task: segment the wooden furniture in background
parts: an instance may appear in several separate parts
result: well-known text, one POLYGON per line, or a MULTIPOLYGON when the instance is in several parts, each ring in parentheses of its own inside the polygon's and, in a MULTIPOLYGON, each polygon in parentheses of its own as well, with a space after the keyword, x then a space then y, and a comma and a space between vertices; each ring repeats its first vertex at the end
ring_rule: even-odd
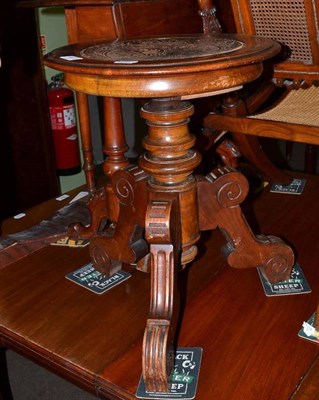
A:
MULTIPOLYGON (((194 107, 185 99, 223 93, 258 78, 263 69, 262 62, 277 53, 280 47, 277 43, 267 39, 219 34, 189 36, 171 36, 69 45, 45 55, 45 65, 63 71, 66 84, 78 93, 78 99, 84 100, 88 94, 110 97, 125 97, 151 99, 141 107, 141 115, 146 121, 149 131, 142 144, 146 151, 139 161, 139 166, 132 166, 114 172, 111 177, 111 184, 99 190, 92 190, 92 201, 96 205, 92 210, 92 225, 88 227, 78 225, 73 233, 85 237, 90 237, 90 253, 95 267, 107 275, 123 264, 143 263, 143 269, 151 272, 151 296, 150 311, 144 336, 143 353, 143 374, 147 391, 153 392, 168 392, 169 376, 172 366, 171 347, 176 324, 177 307, 176 296, 176 275, 178 267, 193 261, 197 253, 196 243, 201 232, 219 227, 225 234, 228 263, 236 268, 260 267, 270 281, 277 282, 288 279, 294 260, 292 250, 279 239, 271 236, 254 236, 241 212, 240 205, 248 193, 248 184, 244 177, 234 170, 226 168, 214 171, 206 177, 194 178, 192 173, 202 158, 192 148, 196 139, 189 132, 187 124, 194 107), (105 218, 115 224, 112 232, 98 229, 105 218), (68 56, 74 56, 75 60, 68 60, 68 56)), ((91 134, 86 130, 85 135, 91 134)))
MULTIPOLYGON (((319 12, 317 2, 305 0, 279 2, 271 0, 264 1, 252 0, 231 0, 232 6, 235 17, 238 32, 249 34, 255 34, 272 38, 283 44, 282 56, 271 64, 265 79, 259 83, 259 89, 245 102, 240 98, 238 93, 225 96, 223 107, 223 114, 211 113, 205 120, 205 125, 220 129, 238 133, 237 137, 243 134, 255 136, 262 136, 315 145, 319 144, 319 121, 318 117, 319 99, 319 90, 318 86, 319 76, 319 46, 318 41, 319 33, 318 16, 319 12), (266 101, 275 91, 278 86, 287 89, 271 103, 266 101)), ((316 158, 308 158, 308 171, 311 166, 311 172, 315 172, 316 166, 316 158)), ((308 156, 312 156, 315 152, 313 147, 308 147, 308 156)))
POLYGON ((0 220, 38 204, 58 194, 59 190, 58 178, 56 174, 53 142, 47 105, 46 88, 40 52, 38 46, 37 24, 32 10, 19 10, 14 7, 14 2, 5 2, 0 7, 0 45, 1 53, 0 86, 0 134, 1 138, 0 153, 0 177, 2 186, 0 208, 0 220))

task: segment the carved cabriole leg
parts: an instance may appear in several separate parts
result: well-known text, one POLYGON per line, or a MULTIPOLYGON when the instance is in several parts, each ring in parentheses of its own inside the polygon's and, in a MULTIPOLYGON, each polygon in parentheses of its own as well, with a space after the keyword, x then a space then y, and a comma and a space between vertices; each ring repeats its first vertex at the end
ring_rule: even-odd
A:
POLYGON ((174 99, 157 99, 146 103, 140 111, 148 126, 148 134, 143 143, 147 152, 140 158, 139 165, 151 176, 148 183, 150 203, 147 213, 146 224, 146 237, 151 247, 152 277, 150 315, 147 324, 144 337, 143 356, 143 374, 147 391, 154 392, 168 392, 169 368, 172 353, 169 349, 170 335, 175 329, 175 321, 171 318, 173 305, 178 303, 173 289, 176 266, 173 256, 178 256, 178 265, 193 260, 196 254, 196 248, 195 244, 199 237, 199 229, 197 215, 197 199, 196 182, 192 174, 193 169, 200 163, 200 155, 191 149, 196 139, 188 131, 188 121, 193 112, 193 107, 190 103, 174 99), (181 226, 181 233, 174 239, 172 229, 181 226), (178 207, 177 211, 172 212, 171 207, 174 202, 178 207), (171 219, 177 217, 177 223, 171 219))
POLYGON ((138 166, 132 165, 123 170, 119 170, 114 173, 112 178, 113 190, 120 205, 120 210, 118 219, 115 228, 111 233, 106 231, 100 232, 91 238, 90 243, 90 250, 91 258, 95 266, 98 270, 106 275, 110 275, 120 268, 122 262, 130 264, 134 263, 144 257, 149 251, 149 247, 143 236, 145 221, 145 214, 148 201, 147 181, 148 177, 138 166))
POLYGON ((180 235, 179 231, 180 221, 175 220, 179 215, 176 208, 177 201, 161 201, 153 200, 150 203, 146 213, 146 238, 150 244, 151 264, 151 291, 150 310, 144 335, 143 346, 143 375, 147 392, 168 392, 169 388, 170 376, 173 368, 174 352, 174 347, 173 343, 176 323, 175 320, 179 302, 175 301, 176 281, 176 276, 177 266, 180 256, 180 235))
POLYGON ((271 236, 260 235, 256 237, 252 232, 243 215, 239 205, 245 198, 248 192, 248 183, 245 177, 241 174, 232 169, 226 168, 222 168, 214 171, 205 177, 198 177, 199 215, 200 230, 210 230, 219 227, 224 234, 228 242, 226 249, 229 264, 233 267, 238 268, 261 267, 264 274, 270 282, 277 282, 285 280, 289 278, 294 262, 294 255, 290 247, 277 237, 271 236))
POLYGON ((86 227, 78 223, 71 225, 68 232, 69 237, 75 237, 90 238, 99 230, 101 223, 107 220, 110 222, 117 222, 119 211, 119 202, 113 190, 111 180, 113 173, 129 165, 129 160, 125 157, 125 153, 128 149, 125 139, 122 117, 121 103, 119 98, 103 98, 104 122, 104 143, 103 152, 107 156, 103 166, 103 171, 108 180, 105 186, 99 189, 96 188, 95 173, 95 169, 92 150, 92 141, 90 127, 90 120, 87 95, 82 93, 77 94, 84 161, 84 169, 86 177, 87 187, 91 194, 88 205, 91 215, 91 222, 90 226, 86 227))

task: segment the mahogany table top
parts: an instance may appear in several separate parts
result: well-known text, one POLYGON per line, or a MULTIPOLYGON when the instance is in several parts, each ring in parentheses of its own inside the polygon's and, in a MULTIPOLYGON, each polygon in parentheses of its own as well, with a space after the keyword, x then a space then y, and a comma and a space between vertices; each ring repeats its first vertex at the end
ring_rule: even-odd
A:
MULTIPOLYGON (((182 347, 203 347, 203 357, 196 399, 243 400, 262 400, 315 399, 319 397, 318 368, 319 345, 300 339, 297 335, 303 321, 308 319, 315 309, 319 296, 319 282, 317 250, 319 245, 316 224, 318 217, 317 197, 319 177, 308 178, 304 194, 299 196, 270 193, 267 188, 253 200, 248 198, 246 216, 257 232, 261 231, 281 236, 293 245, 299 262, 312 288, 312 293, 292 296, 269 298, 265 296, 256 270, 237 270, 229 268, 220 254, 223 238, 219 231, 203 234, 200 244, 201 257, 178 276, 186 307, 180 326, 178 345, 182 347), (249 210, 253 204, 253 215, 249 210)), ((102 398, 133 399, 141 372, 141 350, 144 327, 149 305, 149 275, 124 267, 133 274, 130 279, 103 295, 97 295, 66 279, 65 275, 89 261, 88 249, 48 246, 0 270, 0 339, 5 344, 102 398)), ((3 225, 3 234, 37 222, 62 205, 53 200, 29 212, 24 221, 7 220, 3 225)))

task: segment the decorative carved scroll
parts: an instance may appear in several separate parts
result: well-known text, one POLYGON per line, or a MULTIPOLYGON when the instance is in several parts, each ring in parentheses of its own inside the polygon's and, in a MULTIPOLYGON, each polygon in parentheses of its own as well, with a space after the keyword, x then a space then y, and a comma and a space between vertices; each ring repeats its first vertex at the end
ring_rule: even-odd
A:
POLYGON ((232 267, 239 268, 260 267, 263 273, 269 281, 273 283, 285 280, 289 278, 294 262, 294 255, 290 247, 284 243, 281 239, 274 236, 264 236, 266 235, 255 236, 252 232, 243 214, 239 205, 246 197, 248 190, 248 183, 245 177, 231 168, 225 167, 212 172, 204 178, 200 177, 198 180, 199 220, 201 230, 208 230, 219 227, 227 240, 227 244, 224 249, 229 263, 232 267))
POLYGON ((133 263, 145 256, 149 250, 148 246, 143 236, 148 195, 146 184, 147 180, 147 176, 142 169, 133 165, 116 172, 112 176, 113 190, 119 201, 120 207, 120 213, 115 228, 113 232, 107 231, 100 232, 91 239, 90 244, 90 254, 95 267, 104 274, 108 274, 113 271, 113 266, 118 264, 118 262, 133 263))

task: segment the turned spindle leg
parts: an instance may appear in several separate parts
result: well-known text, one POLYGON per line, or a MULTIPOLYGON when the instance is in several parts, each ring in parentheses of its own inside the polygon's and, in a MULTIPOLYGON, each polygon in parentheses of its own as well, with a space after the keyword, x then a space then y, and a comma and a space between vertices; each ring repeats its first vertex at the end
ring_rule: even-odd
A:
POLYGON ((120 169, 122 169, 129 165, 129 162, 125 154, 128 149, 125 139, 123 122, 121 104, 121 99, 117 98, 103 97, 104 117, 104 140, 103 153, 107 156, 103 164, 103 169, 105 176, 111 178, 114 172, 120 169))
POLYGON ((78 112, 80 127, 82 147, 83 159, 83 168, 85 175, 86 181, 86 185, 89 192, 93 192, 96 188, 95 169, 93 154, 92 141, 90 123, 90 115, 89 110, 88 95, 81 92, 77 92, 76 96, 77 100, 78 112))
POLYGON ((97 189, 96 186, 95 169, 92 148, 92 140, 90 126, 90 120, 88 104, 88 95, 81 93, 77 93, 84 163, 83 168, 85 172, 87 187, 90 192, 91 196, 88 202, 88 207, 91 214, 91 226, 85 227, 78 223, 74 224, 69 228, 68 235, 74 237, 90 238, 99 231, 101 224, 107 220, 110 222, 117 222, 119 211, 119 202, 113 189, 111 180, 115 172, 128 166, 129 162, 124 153, 128 150, 125 139, 122 116, 121 101, 119 98, 103 98, 104 124, 104 142, 103 151, 106 156, 103 166, 103 172, 108 179, 104 187, 97 189))

